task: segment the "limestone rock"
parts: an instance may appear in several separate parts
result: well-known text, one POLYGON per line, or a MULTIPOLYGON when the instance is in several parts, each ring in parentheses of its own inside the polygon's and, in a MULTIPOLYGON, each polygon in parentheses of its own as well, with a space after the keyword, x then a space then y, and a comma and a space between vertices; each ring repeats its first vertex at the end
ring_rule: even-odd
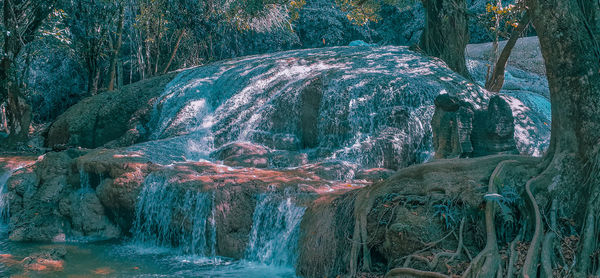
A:
POLYGON ((518 153, 515 140, 515 123, 512 110, 508 102, 500 96, 496 95, 490 98, 487 109, 475 109, 472 105, 462 102, 457 98, 446 95, 441 95, 436 98, 436 109, 432 122, 435 154, 435 158, 470 157, 497 154, 509 154, 518 153))
MULTIPOLYGON (((58 145, 77 146, 89 148, 99 147, 126 134, 135 132, 130 130, 136 128, 136 118, 142 118, 142 116, 135 113, 152 106, 151 99, 157 96, 168 82, 173 78, 173 74, 168 74, 126 86, 122 90, 105 92, 83 100, 70 108, 56 119, 50 128, 45 142, 48 147, 53 148, 58 145)), ((135 140, 129 138, 127 144, 135 140)))
POLYGON ((68 238, 78 237, 82 236, 99 239, 117 238, 121 232, 108 218, 104 209, 95 193, 87 191, 88 189, 82 187, 74 159, 83 153, 75 151, 65 151, 58 153, 48 153, 35 164, 28 166, 17 171, 8 179, 7 186, 10 205, 10 239, 17 241, 64 241, 68 238))

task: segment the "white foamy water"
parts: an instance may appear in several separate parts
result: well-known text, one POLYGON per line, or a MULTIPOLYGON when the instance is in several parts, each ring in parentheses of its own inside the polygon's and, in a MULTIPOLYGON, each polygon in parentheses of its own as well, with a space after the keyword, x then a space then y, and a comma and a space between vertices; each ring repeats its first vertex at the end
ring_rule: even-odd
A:
POLYGON ((476 108, 488 97, 487 93, 446 68, 442 63, 411 52, 404 47, 388 47, 372 48, 340 47, 325 49, 299 50, 233 59, 183 71, 168 84, 154 107, 150 123, 150 139, 157 140, 134 146, 131 150, 143 152, 159 164, 170 161, 208 159, 211 152, 227 143, 242 141, 262 145, 271 149, 307 153, 310 162, 342 160, 367 168, 380 167, 395 169, 429 160, 432 152, 432 135, 430 122, 433 114, 433 100, 441 93, 455 94, 471 100, 476 108))
POLYGON ((249 241, 246 253, 246 259, 269 265, 282 266, 294 266, 297 258, 298 241, 300 229, 300 224, 306 208, 296 206, 293 202, 291 197, 284 197, 269 193, 258 195, 258 201, 253 216, 253 225, 250 234, 249 241))
POLYGON ((154 251, 158 248, 176 248, 181 254, 199 255, 209 257, 215 257, 216 233, 216 228, 214 219, 213 202, 212 194, 190 190, 183 192, 170 186, 166 178, 158 175, 151 174, 146 179, 136 205, 135 220, 132 230, 133 243, 140 245, 140 250, 154 251))

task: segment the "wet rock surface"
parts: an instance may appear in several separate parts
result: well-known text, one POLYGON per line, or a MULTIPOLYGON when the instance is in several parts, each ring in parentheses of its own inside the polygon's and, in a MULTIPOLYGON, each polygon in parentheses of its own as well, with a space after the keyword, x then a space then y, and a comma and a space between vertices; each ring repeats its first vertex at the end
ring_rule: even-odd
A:
MULTIPOLYGON (((475 207, 482 194, 474 193, 481 181, 471 182, 449 174, 453 169, 439 169, 431 173, 414 172, 415 178, 397 178, 396 171, 430 160, 435 145, 442 157, 513 152, 517 149, 523 153, 541 152, 543 148, 540 138, 514 136, 534 131, 543 118, 544 107, 531 108, 536 102, 505 95, 495 96, 447 69, 444 64, 401 47, 339 47, 284 52, 229 60, 183 71, 172 77, 160 79, 160 93, 147 93, 142 104, 130 104, 141 92, 125 92, 121 101, 117 95, 101 96, 90 101, 115 97, 107 110, 99 114, 74 107, 58 119, 51 129, 48 140, 62 146, 15 171, 5 183, 10 206, 9 237, 16 241, 106 240, 128 236, 135 244, 172 248, 185 255, 218 256, 294 265, 298 259, 300 273, 309 276, 324 276, 341 269, 349 251, 347 239, 353 228, 354 200, 360 190, 390 181, 417 197, 408 200, 392 194, 376 201, 375 205, 382 213, 388 204, 402 202, 416 207, 424 202, 418 196, 429 190, 448 195, 461 193, 461 201, 475 207), (71 124, 69 119, 79 113, 83 119, 97 119, 101 122, 117 121, 109 133, 90 133, 91 124, 71 124), (322 257, 306 258, 302 253, 320 249, 322 257), (261 232, 268 225, 278 226, 277 233, 261 232), (113 113, 122 103, 130 113, 113 113), (416 182, 418 176, 427 176, 431 184, 416 182), (91 150, 71 146, 105 146, 91 150)), ((371 245, 382 262, 402 253, 394 246, 405 246, 409 251, 423 246, 415 239, 434 240, 444 227, 438 222, 417 226, 424 214, 436 213, 427 207, 417 211, 406 209, 386 217, 385 229, 377 229, 378 223, 366 223, 380 241, 371 245)))
MULTIPOLYGON (((220 62, 182 72, 168 84, 156 103, 147 130, 153 130, 148 143, 139 149, 168 148, 170 154, 194 160, 220 157, 226 164, 290 167, 300 165, 292 160, 305 160, 310 163, 332 160, 346 161, 363 167, 396 169, 428 160, 431 150, 431 135, 430 124, 435 96, 444 92, 458 96, 476 106, 488 98, 488 93, 450 71, 441 63, 422 56, 403 47, 338 47, 319 49, 291 51, 220 62), (227 155, 235 146, 230 143, 242 142, 257 146, 253 151, 249 149, 244 153, 227 155), (260 153, 256 153, 259 148, 266 148, 260 153)), ((164 155, 148 155, 158 163, 163 163, 164 155)))
POLYGON ((73 158, 81 153, 73 152, 48 153, 37 163, 18 170, 7 180, 6 184, 10 206, 10 223, 11 231, 9 237, 16 241, 53 241, 58 242, 65 241, 66 237, 88 237, 102 239, 116 238, 120 234, 117 227, 109 221, 95 193, 79 183, 79 174, 73 164, 73 158))

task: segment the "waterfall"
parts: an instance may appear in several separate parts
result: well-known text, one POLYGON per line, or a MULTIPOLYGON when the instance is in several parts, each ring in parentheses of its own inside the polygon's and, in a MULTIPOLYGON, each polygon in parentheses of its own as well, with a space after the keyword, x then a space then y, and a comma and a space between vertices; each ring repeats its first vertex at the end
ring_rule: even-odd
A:
POLYGON ((4 224, 8 222, 9 214, 9 208, 8 191, 7 184, 6 184, 8 180, 11 176, 13 172, 11 169, 0 174, 0 224, 4 224))
POLYGON ((300 228, 300 223, 306 208, 296 206, 290 197, 283 197, 272 194, 259 194, 258 201, 253 216, 253 225, 250 233, 250 237, 248 247, 246 251, 246 259, 271 265, 290 266, 294 266, 297 256, 297 246, 300 228))
POLYGON ((271 149, 307 153, 309 162, 344 161, 366 168, 382 168, 396 169, 429 160, 432 153, 432 135, 430 122, 434 111, 434 100, 437 95, 446 92, 467 96, 476 106, 487 97, 486 92, 475 86, 467 86, 465 81, 441 64, 413 53, 404 47, 384 47, 380 48, 333 48, 327 51, 317 49, 293 51, 219 62, 182 71, 166 87, 154 106, 149 125, 150 139, 155 140, 135 147, 160 164, 168 164, 175 161, 210 159, 209 153, 228 143, 241 141, 264 146, 271 149))
POLYGON ((134 224, 132 229, 133 241, 139 244, 160 247, 172 247, 184 254, 211 256, 215 256, 216 228, 214 217, 213 198, 212 194, 190 190, 183 192, 169 185, 168 180, 163 176, 151 174, 147 177, 137 201, 134 224))
POLYGON ((80 189, 82 193, 84 193, 92 190, 91 185, 90 178, 89 174, 82 169, 79 170, 80 184, 80 189))

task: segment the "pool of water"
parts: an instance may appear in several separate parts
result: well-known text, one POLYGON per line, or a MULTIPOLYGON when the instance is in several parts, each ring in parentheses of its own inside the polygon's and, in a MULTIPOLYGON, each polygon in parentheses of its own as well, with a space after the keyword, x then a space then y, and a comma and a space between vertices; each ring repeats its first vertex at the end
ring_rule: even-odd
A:
POLYGON ((185 256, 172 249, 133 245, 126 241, 94 242, 74 242, 43 244, 37 243, 18 243, 7 240, 6 229, 1 229, 0 234, 0 277, 153 277, 295 277, 294 269, 290 267, 271 266, 254 262, 219 257, 209 258, 198 256, 185 256), (47 270, 37 271, 24 269, 23 265, 16 263, 33 254, 57 248, 65 248, 64 264, 62 270, 47 270))

